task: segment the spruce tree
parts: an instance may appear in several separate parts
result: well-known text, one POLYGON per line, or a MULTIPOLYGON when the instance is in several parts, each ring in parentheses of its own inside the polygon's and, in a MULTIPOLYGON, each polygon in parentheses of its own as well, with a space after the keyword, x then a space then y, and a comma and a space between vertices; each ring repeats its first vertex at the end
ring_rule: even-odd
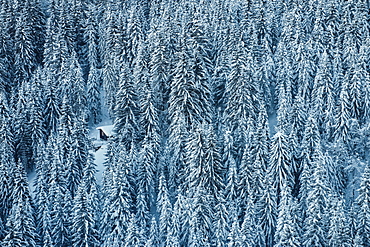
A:
POLYGON ((253 110, 252 94, 255 93, 252 91, 253 75, 253 70, 251 66, 253 62, 247 54, 243 46, 241 42, 239 42, 240 44, 236 46, 234 51, 233 51, 230 63, 230 74, 225 87, 225 95, 227 99, 225 110, 225 120, 234 138, 235 146, 238 150, 242 150, 245 146, 246 138, 243 134, 247 126, 248 116, 256 117, 253 110))
POLYGON ((230 247, 239 247, 243 246, 242 239, 242 237, 240 231, 239 221, 237 216, 235 216, 231 226, 229 234, 227 240, 228 238, 228 242, 227 246, 230 247))
POLYGON ((294 217, 296 213, 296 207, 295 209, 296 204, 291 194, 291 190, 290 186, 284 183, 282 187, 281 194, 281 198, 279 203, 278 212, 277 223, 275 235, 275 245, 273 245, 277 247, 284 246, 300 246, 301 244, 300 240, 299 222, 296 221, 297 217, 294 217))
POLYGON ((158 172, 157 163, 159 161, 160 143, 161 134, 160 129, 160 123, 159 119, 160 115, 159 108, 160 99, 158 98, 158 94, 155 89, 159 86, 152 81, 151 82, 148 72, 147 64, 144 51, 145 47, 141 47, 140 52, 137 59, 141 59, 141 62, 137 61, 135 73, 136 83, 140 89, 141 96, 139 101, 140 117, 139 121, 140 125, 140 130, 142 138, 141 149, 138 154, 141 158, 139 163, 138 161, 138 182, 144 194, 149 207, 154 203, 153 198, 153 194, 158 172))
POLYGON ((263 231, 258 231, 257 234, 258 236, 257 245, 262 245, 266 244, 266 246, 273 246, 274 242, 274 236, 276 229, 276 219, 277 203, 276 192, 272 184, 272 179, 269 173, 264 174, 265 177, 263 181, 263 186, 259 190, 257 195, 258 197, 256 203, 256 209, 257 222, 258 226, 263 231))
POLYGON ((247 201, 246 204, 244 218, 241 227, 241 233, 242 237, 243 245, 248 247, 255 246, 257 242, 261 242, 262 241, 258 241, 258 236, 257 231, 261 230, 261 228, 257 223, 256 213, 255 208, 256 210, 255 205, 253 201, 255 199, 250 196, 247 201))
POLYGON ((0 101, 1 103, 0 131, 1 135, 0 148, 1 157, 0 162, 0 182, 2 185, 0 188, 0 200, 0 217, 5 224, 11 208, 13 203, 12 193, 14 185, 14 176, 12 176, 12 172, 14 164, 14 152, 13 135, 10 129, 10 118, 5 99, 4 98, 0 101))
POLYGON ((36 242, 38 238, 36 231, 36 226, 35 222, 33 205, 31 197, 28 186, 27 177, 26 179, 25 171, 22 164, 13 164, 14 169, 13 173, 14 179, 14 187, 12 195, 13 201, 12 207, 9 214, 6 225, 6 234, 2 242, 2 246, 37 246, 36 242))
POLYGON ((119 86, 117 94, 117 103, 114 107, 115 127, 115 131, 119 140, 123 142, 125 148, 128 150, 132 142, 138 139, 138 110, 137 94, 135 86, 133 82, 125 73, 127 73, 128 65, 124 63, 120 73, 119 86))
POLYGON ((316 76, 314 80, 314 84, 312 93, 312 97, 313 107, 318 124, 320 127, 320 132, 327 135, 323 137, 326 139, 330 138, 331 129, 334 124, 335 108, 335 100, 334 87, 333 82, 331 78, 331 68, 332 66, 329 60, 328 54, 325 50, 321 57, 320 57, 318 70, 316 76))
POLYGON ((334 128, 334 132, 335 140, 339 140, 345 142, 347 141, 349 128, 349 123, 348 123, 350 116, 350 106, 348 90, 348 82, 347 80, 343 80, 343 84, 342 84, 340 93, 337 105, 336 118, 335 126, 334 128))
POLYGON ((368 220, 370 213, 369 215, 370 196, 369 198, 370 192, 370 175, 370 170, 368 165, 367 164, 363 173, 359 190, 359 193, 356 201, 358 205, 357 227, 356 230, 356 238, 358 238, 358 242, 363 246, 364 246, 368 245, 369 237, 369 229, 370 229, 368 220))
POLYGON ((58 125, 58 120, 61 114, 60 104, 60 100, 57 97, 57 90, 55 84, 54 86, 52 75, 48 73, 46 75, 46 73, 42 75, 46 78, 44 78, 44 88, 45 92, 44 99, 44 107, 43 111, 44 121, 44 126, 46 134, 46 136, 50 136, 51 133, 55 133, 57 129, 58 125))
POLYGON ((328 197, 330 191, 327 182, 327 174, 325 170, 325 165, 322 153, 321 154, 319 150, 315 155, 313 164, 313 173, 311 177, 311 189, 308 193, 306 200, 307 209, 306 213, 306 217, 304 221, 304 233, 303 237, 302 242, 304 246, 327 246, 327 240, 326 236, 328 221, 328 197))
POLYGON ((169 242, 171 241, 169 238, 169 234, 171 230, 172 226, 172 207, 171 203, 169 199, 169 194, 167 184, 163 172, 161 172, 159 180, 159 187, 157 203, 157 208, 159 215, 159 241, 161 244, 161 246, 168 246, 169 242))
POLYGON ((116 246, 118 244, 122 244, 122 246, 127 247, 143 246, 143 242, 141 238, 136 220, 136 217, 132 213, 127 229, 126 238, 123 242, 119 243, 119 242, 116 243, 112 246, 116 246))
POLYGON ((49 140, 53 146, 53 156, 50 169, 50 179, 49 181, 50 185, 48 199, 50 202, 50 235, 53 245, 62 247, 67 246, 71 244, 71 235, 70 228, 72 220, 71 215, 71 194, 67 187, 65 172, 65 167, 64 167, 60 157, 60 152, 57 147, 55 137, 51 137, 49 140))
POLYGON ((215 229, 214 232, 214 240, 213 238, 214 246, 215 246, 219 247, 227 245, 226 244, 227 239, 229 231, 228 220, 228 213, 229 215, 228 209, 226 206, 227 203, 225 199, 223 194, 221 194, 217 196, 217 203, 215 207, 215 213, 214 222, 213 224, 215 229))
POLYGON ((288 186, 292 186, 294 181, 292 163, 292 159, 291 152, 288 141, 286 135, 282 132, 277 132, 273 137, 271 145, 271 152, 269 164, 269 168, 272 175, 273 182, 273 186, 277 191, 277 195, 279 195, 282 189, 284 183, 288 185, 288 186))
POLYGON ((196 188, 202 188, 211 195, 216 196, 219 190, 222 189, 221 172, 222 171, 221 166, 218 148, 216 143, 212 126, 203 125, 192 132, 186 147, 187 151, 186 155, 187 159, 187 166, 184 171, 185 181, 185 189, 193 196, 196 192, 196 188))
POLYGON ((31 171, 33 169, 33 165, 31 161, 32 155, 31 142, 29 134, 30 134, 29 128, 29 124, 26 124, 29 120, 26 103, 27 98, 26 95, 30 92, 26 87, 26 82, 19 90, 18 97, 16 104, 16 113, 14 126, 15 132, 14 130, 15 152, 15 157, 16 161, 23 163, 27 171, 31 171))
POLYGON ((100 246, 98 227, 98 215, 99 206, 97 201, 99 200, 95 175, 95 165, 92 161, 91 158, 84 168, 83 173, 82 180, 78 187, 76 194, 74 198, 72 212, 73 210, 73 222, 71 228, 72 236, 72 240, 73 246, 100 246))
POLYGON ((151 42, 150 43, 151 45, 150 50, 151 52, 149 64, 150 68, 149 74, 150 80, 152 87, 152 91, 155 87, 159 100, 158 98, 159 103, 158 108, 163 111, 166 107, 167 101, 168 101, 169 91, 170 77, 171 79, 170 68, 171 58, 168 49, 168 38, 167 32, 169 32, 168 28, 165 23, 164 19, 168 10, 163 10, 163 20, 155 27, 153 23, 153 29, 150 33, 148 38, 151 42))
POLYGON ((11 8, 11 3, 8 1, 2 1, 1 6, 1 13, 0 11, 1 20, 0 25, 1 39, 0 41, 1 47, 0 70, 0 86, 2 90, 4 90, 5 94, 9 97, 12 90, 13 82, 12 84, 13 70, 13 61, 12 57, 14 52, 13 46, 13 24, 14 26, 11 8))
POLYGON ((36 65, 36 46, 33 34, 33 28, 36 23, 32 23, 32 5, 31 1, 25 1, 20 7, 17 13, 15 28, 14 45, 15 45, 14 50, 15 53, 14 58, 14 65, 16 68, 14 78, 16 85, 20 85, 25 82, 29 80, 34 69, 36 65))
POLYGON ((146 247, 156 247, 160 246, 160 242, 158 232, 158 225, 156 220, 155 217, 152 217, 150 225, 149 237, 147 242, 145 246, 146 247))
POLYGON ((328 246, 350 246, 351 244, 350 232, 348 218, 345 212, 345 206, 343 203, 343 199, 335 196, 331 196, 330 205, 331 203, 330 212, 330 219, 328 235, 328 246))
POLYGON ((32 151, 31 163, 31 167, 35 167, 35 161, 37 158, 37 150, 40 143, 45 143, 46 141, 43 111, 42 106, 43 108, 44 99, 41 94, 42 86, 41 70, 40 68, 36 70, 34 77, 31 80, 28 86, 30 87, 29 92, 27 99, 28 104, 27 104, 29 119, 29 133, 32 151))
POLYGON ((195 72, 193 68, 196 61, 193 55, 187 47, 182 47, 178 54, 178 60, 174 72, 174 77, 171 84, 171 89, 169 101, 168 116, 170 121, 169 132, 169 143, 172 153, 172 157, 170 171, 170 182, 174 181, 178 184, 178 173, 184 166, 185 145, 184 144, 188 137, 190 130, 203 123, 210 123, 211 119, 210 113, 211 115, 209 96, 209 88, 207 82, 201 81, 197 81, 195 72))
POLYGON ((99 69, 100 64, 98 58, 98 33, 97 12, 98 10, 96 4, 91 3, 87 5, 87 9, 86 13, 87 15, 84 26, 87 28, 84 31, 84 42, 86 43, 87 49, 86 53, 88 65, 87 82, 87 98, 89 102, 87 107, 89 112, 89 122, 96 124, 101 121, 101 93, 102 89, 101 80, 101 71, 99 69))
POLYGON ((127 233, 128 227, 132 217, 132 212, 133 200, 132 195, 133 189, 131 185, 131 174, 128 154, 123 149, 119 154, 116 160, 113 159, 111 164, 107 164, 112 167, 105 171, 109 177, 109 180, 105 179, 103 190, 104 190, 104 198, 101 222, 102 246, 120 246, 124 246, 125 240, 127 233))
POLYGON ((41 244, 41 246, 47 246, 52 244, 51 239, 50 232, 51 228, 50 222, 50 209, 49 188, 48 184, 49 176, 49 171, 50 171, 48 167, 51 162, 52 152, 49 142, 49 145, 40 144, 37 150, 38 157, 36 160, 36 177, 34 187, 34 191, 35 197, 34 197, 36 221, 36 229, 39 236, 39 241, 41 244))

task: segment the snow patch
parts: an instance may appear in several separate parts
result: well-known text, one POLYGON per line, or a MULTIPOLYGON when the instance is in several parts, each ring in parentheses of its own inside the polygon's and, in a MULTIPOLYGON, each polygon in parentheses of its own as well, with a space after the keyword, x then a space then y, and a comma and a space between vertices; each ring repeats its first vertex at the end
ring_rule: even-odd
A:
POLYGON ((28 179, 29 188, 31 196, 34 197, 35 183, 36 175, 36 171, 34 171, 32 172, 27 175, 28 179))
POLYGON ((269 115, 268 118, 270 132, 270 136, 274 136, 275 132, 276 134, 276 130, 275 128, 277 124, 277 117, 276 113, 269 115))
POLYGON ((107 144, 103 145, 95 152, 94 153, 95 162, 97 170, 96 175, 96 179, 98 184, 100 185, 102 180, 102 176, 105 169, 104 163, 106 156, 105 157, 107 150, 107 144))

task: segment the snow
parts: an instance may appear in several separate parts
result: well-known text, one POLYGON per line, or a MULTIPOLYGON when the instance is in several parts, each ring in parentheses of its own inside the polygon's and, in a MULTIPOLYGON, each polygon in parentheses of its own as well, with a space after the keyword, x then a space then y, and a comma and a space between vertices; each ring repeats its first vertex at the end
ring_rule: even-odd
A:
MULTIPOLYGON (((112 121, 109 116, 108 111, 105 106, 105 104, 102 104, 102 121, 98 124, 94 126, 91 126, 89 135, 93 143, 96 148, 100 147, 99 149, 94 152, 93 153, 95 160, 96 167, 97 171, 96 174, 96 178, 98 185, 101 185, 102 180, 102 176, 105 169, 104 163, 106 156, 107 146, 107 142, 99 139, 99 132, 101 128, 108 136, 111 136, 113 125, 112 121)), ((102 99, 103 101, 103 96, 102 99)))
POLYGON ((272 113, 274 114, 269 115, 268 119, 270 132, 270 136, 272 136, 276 133, 276 129, 275 128, 277 124, 277 117, 276 113, 272 113))
POLYGON ((34 186, 36 177, 36 171, 34 171, 30 173, 29 172, 28 177, 29 188, 30 190, 31 196, 34 196, 34 192, 35 188, 34 186))
POLYGON ((96 176, 97 182, 100 186, 102 180, 102 176, 105 169, 104 165, 106 150, 107 152, 107 144, 103 145, 94 153, 95 163, 97 166, 97 171, 96 176))
MULTIPOLYGON (((97 169, 96 178, 98 185, 101 185, 102 180, 102 176, 105 169, 104 163, 106 155, 107 147, 107 142, 99 139, 99 132, 101 128, 108 136, 111 136, 112 130, 113 128, 112 121, 109 117, 107 113, 103 114, 103 118, 101 122, 97 125, 91 127, 90 130, 90 137, 93 143, 96 148, 100 147, 99 149, 94 152, 93 153, 95 160, 96 167, 97 169)), ((107 111, 102 111, 105 112, 107 111)))

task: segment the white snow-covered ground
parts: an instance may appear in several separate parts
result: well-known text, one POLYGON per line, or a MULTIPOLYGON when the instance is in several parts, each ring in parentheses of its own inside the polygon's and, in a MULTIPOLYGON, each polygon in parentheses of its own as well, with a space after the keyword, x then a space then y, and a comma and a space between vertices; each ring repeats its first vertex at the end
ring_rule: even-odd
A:
POLYGON ((97 170, 98 170, 96 174, 97 183, 100 185, 102 180, 102 175, 104 171, 105 167, 104 166, 105 156, 107 149, 107 142, 105 141, 99 140, 99 130, 95 128, 102 126, 105 126, 112 125, 112 121, 107 117, 106 117, 98 124, 90 128, 90 133, 89 135, 95 147, 100 147, 97 151, 93 151, 93 153, 97 170))
POLYGON ((276 132, 276 129, 275 128, 277 124, 277 117, 275 113, 271 115, 270 114, 268 118, 269 124, 270 134, 271 138, 276 132))
POLYGON ((105 168, 104 166, 105 156, 107 149, 107 145, 105 144, 106 145, 102 145, 100 149, 95 152, 94 151, 95 162, 97 170, 96 177, 98 185, 101 185, 102 177, 105 168))
POLYGON ((34 185, 36 177, 36 171, 34 171, 28 174, 28 176, 29 187, 31 194, 32 197, 34 194, 34 185))

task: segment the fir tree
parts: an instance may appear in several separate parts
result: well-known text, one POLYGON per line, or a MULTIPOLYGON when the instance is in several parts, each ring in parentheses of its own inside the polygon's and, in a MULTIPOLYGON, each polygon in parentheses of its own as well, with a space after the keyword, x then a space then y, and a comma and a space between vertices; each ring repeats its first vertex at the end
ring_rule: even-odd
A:
POLYGON ((263 186, 257 195, 258 197, 256 204, 256 208, 257 222, 258 226, 260 227, 262 231, 256 233, 260 236, 258 236, 257 245, 262 245, 266 244, 266 246, 273 246, 274 242, 274 236, 276 228, 276 216, 277 218, 276 211, 277 206, 276 203, 276 192, 272 186, 272 182, 271 175, 267 173, 263 182, 263 186))
POLYGON ((368 219, 369 215, 370 196, 369 198, 370 193, 369 186, 370 186, 369 179, 370 170, 368 166, 366 166, 364 172, 362 176, 361 184, 360 185, 358 197, 356 201, 358 205, 357 227, 356 240, 358 237, 358 243, 359 243, 363 246, 364 246, 368 245, 369 235, 369 228, 370 230, 368 223, 369 223, 368 219))
POLYGON ((117 160, 113 160, 114 163, 108 164, 112 168, 106 170, 109 176, 109 180, 106 180, 104 184, 104 199, 101 223, 102 241, 103 242, 102 246, 116 246, 114 245, 123 246, 127 235, 127 231, 130 221, 132 212, 131 212, 133 200, 132 195, 133 188, 131 186, 128 154, 122 151, 119 155, 117 160))
POLYGON ((244 148, 246 138, 243 134, 247 125, 248 118, 250 114, 255 117, 252 104, 252 94, 254 93, 251 89, 253 82, 253 77, 252 79, 253 71, 250 65, 254 63, 247 55, 245 49, 241 44, 236 47, 232 54, 232 58, 230 62, 230 74, 225 89, 225 94, 227 98, 225 112, 226 116, 225 117, 227 123, 233 135, 235 143, 235 147, 240 148, 244 148))
POLYGON ((37 246, 36 243, 38 237, 36 231, 36 226, 34 216, 33 205, 29 190, 24 168, 23 168, 22 164, 13 164, 14 168, 14 187, 12 195, 13 200, 13 204, 8 217, 6 225, 6 234, 2 242, 2 246, 37 246))
POLYGON ((277 195, 279 195, 281 190, 282 190, 283 184, 287 184, 288 186, 292 186, 294 180, 293 175, 292 162, 291 151, 289 148, 289 144, 287 138, 283 132, 277 132, 273 137, 271 145, 271 151, 269 167, 271 173, 273 178, 273 186, 277 191, 277 195))
POLYGON ((159 185, 158 190, 159 188, 157 203, 157 208, 159 215, 159 240, 162 246, 168 246, 168 242, 171 241, 168 239, 170 230, 171 232, 172 222, 172 207, 171 203, 169 199, 169 194, 167 185, 163 172, 161 172, 159 180, 159 185))
MULTIPOLYGON (((117 94, 117 103, 114 110, 115 122, 115 131, 120 139, 124 144, 127 151, 132 142, 138 139, 138 110, 137 93, 134 85, 132 80, 124 75, 120 74, 119 87, 117 94)), ((127 69, 127 64, 124 64, 121 73, 126 73, 128 68, 127 69)))
POLYGON ((345 213, 345 207, 343 204, 343 198, 331 196, 331 200, 330 215, 330 219, 328 237, 328 246, 350 246, 351 244, 350 234, 348 220, 347 216, 345 213))
POLYGON ((244 218, 241 227, 241 233, 242 237, 243 245, 248 247, 255 246, 257 242, 264 242, 262 241, 258 241, 258 236, 257 231, 261 230, 261 228, 257 223, 255 207, 252 196, 251 195, 248 199, 246 204, 244 218))
POLYGON ((328 218, 328 203, 329 189, 327 183, 327 175, 324 166, 325 166, 324 161, 322 155, 319 151, 314 159, 313 168, 313 173, 311 179, 311 189, 308 194, 306 200, 307 209, 306 213, 306 217, 304 223, 304 234, 302 242, 304 246, 327 246, 327 240, 325 234, 327 230, 328 218))
POLYGON ((294 217, 296 210, 295 206, 296 204, 291 194, 291 188, 285 182, 282 187, 281 194, 281 198, 279 203, 278 212, 277 223, 275 235, 275 246, 300 246, 301 244, 300 239, 299 222, 296 221, 296 217, 294 217))
POLYGON ((97 205, 98 195, 96 180, 94 172, 95 172, 94 164, 93 164, 91 159, 84 168, 82 179, 81 183, 79 184, 73 204, 73 223, 71 228, 72 235, 72 240, 73 246, 100 246, 99 238, 98 225, 98 215, 99 206, 97 205))
POLYGON ((12 172, 14 164, 14 153, 13 136, 10 130, 10 121, 7 109, 7 105, 5 99, 0 100, 1 106, 0 129, 1 136, 0 147, 1 156, 0 163, 0 182, 2 185, 0 188, 0 198, 1 196, 0 205, 0 217, 5 224, 8 216, 12 207, 13 202, 12 193, 14 185, 14 176, 12 176, 12 172))
POLYGON ((228 241, 227 247, 239 247, 243 246, 242 239, 240 232, 239 220, 238 220, 237 216, 235 216, 231 226, 230 232, 228 238, 227 237, 228 241))
POLYGON ((152 217, 150 225, 149 237, 147 242, 145 246, 148 247, 156 247, 160 246, 160 242, 158 232, 158 225, 156 220, 155 217, 152 217))

